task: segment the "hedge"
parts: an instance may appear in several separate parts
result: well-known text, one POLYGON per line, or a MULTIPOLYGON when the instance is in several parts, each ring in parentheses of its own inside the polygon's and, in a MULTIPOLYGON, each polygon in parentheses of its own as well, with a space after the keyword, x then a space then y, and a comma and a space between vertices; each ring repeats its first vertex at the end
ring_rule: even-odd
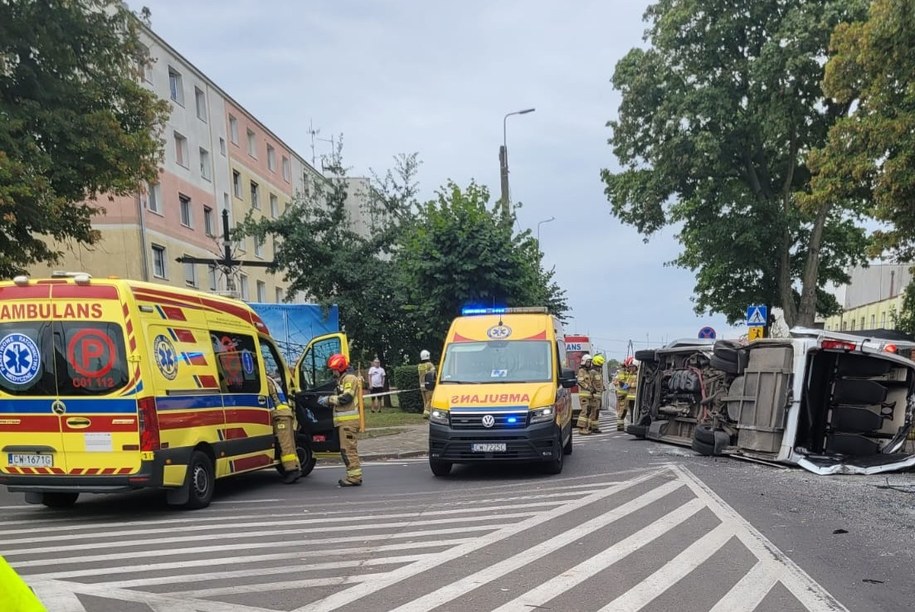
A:
POLYGON ((423 410, 423 403, 421 394, 419 390, 419 384, 418 365, 412 365, 398 366, 393 369, 393 375, 392 384, 399 390, 404 390, 398 396, 400 407, 402 411, 410 413, 421 413, 423 410))

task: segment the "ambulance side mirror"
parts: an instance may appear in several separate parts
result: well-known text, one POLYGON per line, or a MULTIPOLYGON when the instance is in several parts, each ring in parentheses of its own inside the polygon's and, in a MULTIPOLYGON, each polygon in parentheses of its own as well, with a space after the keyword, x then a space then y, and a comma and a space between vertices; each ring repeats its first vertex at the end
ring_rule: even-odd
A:
POLYGON ((577 383, 577 379, 574 371, 570 369, 562 369, 559 381, 562 387, 568 389, 574 387, 577 383))

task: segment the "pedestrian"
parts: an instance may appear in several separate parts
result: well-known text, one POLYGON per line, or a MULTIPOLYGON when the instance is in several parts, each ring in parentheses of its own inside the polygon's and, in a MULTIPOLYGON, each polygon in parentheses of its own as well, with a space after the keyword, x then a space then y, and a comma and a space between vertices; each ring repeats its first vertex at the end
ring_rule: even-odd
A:
POLYGON ((577 374, 577 379, 579 390, 579 399, 581 407, 577 424, 580 435, 589 435, 591 432, 591 427, 592 415, 594 411, 594 404, 593 381, 590 370, 592 363, 592 359, 591 355, 586 353, 582 356, 577 374))
POLYGON ((430 382, 434 384, 435 370, 435 366, 431 362, 431 356, 428 350, 422 350, 420 354, 421 361, 418 365, 418 372, 419 382, 423 403, 423 418, 428 420, 431 410, 432 386, 430 382))
POLYGON ((592 409, 589 422, 589 428, 592 433, 599 434, 603 433, 599 426, 599 416, 604 392, 603 367, 606 358, 602 355, 598 354, 593 357, 590 372, 592 380, 592 390, 594 403, 592 409))
POLYGON ((356 435, 359 427, 359 400, 362 390, 361 379, 350 370, 347 358, 341 354, 334 354, 327 360, 327 368, 333 371, 336 382, 336 394, 318 399, 321 406, 333 406, 333 422, 337 428, 340 442, 341 454, 346 470, 346 478, 338 480, 338 486, 343 487, 361 486, 363 478, 360 459, 358 455, 356 435))
POLYGON ((385 369, 380 366, 380 360, 376 357, 373 361, 368 373, 370 392, 372 395, 370 409, 372 413, 381 412, 382 404, 380 395, 383 391, 386 375, 385 369))
POLYGON ((267 383, 272 408, 271 417, 275 437, 280 450, 280 460, 283 470, 283 483, 292 484, 301 477, 301 467, 298 455, 295 434, 296 429, 294 412, 287 402, 284 391, 274 378, 268 376, 267 383))

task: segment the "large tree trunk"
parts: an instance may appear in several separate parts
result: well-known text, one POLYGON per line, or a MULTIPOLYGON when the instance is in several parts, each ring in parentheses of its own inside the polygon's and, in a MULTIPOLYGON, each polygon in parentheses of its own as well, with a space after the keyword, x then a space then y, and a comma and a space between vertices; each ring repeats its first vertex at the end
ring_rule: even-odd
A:
POLYGON ((804 273, 802 279, 802 291, 799 309, 797 313, 797 325, 809 327, 813 326, 816 314, 817 280, 819 268, 820 254, 825 226, 830 208, 829 204, 824 204, 818 209, 811 233, 804 273))

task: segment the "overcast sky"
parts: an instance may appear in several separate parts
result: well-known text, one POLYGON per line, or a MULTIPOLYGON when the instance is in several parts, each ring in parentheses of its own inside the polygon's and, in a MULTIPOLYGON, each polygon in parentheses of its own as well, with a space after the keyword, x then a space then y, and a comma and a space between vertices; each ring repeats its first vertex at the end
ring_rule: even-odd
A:
MULTIPOLYGON (((701 326, 712 325, 721 337, 737 337, 743 330, 728 328, 722 316, 697 317, 692 309, 694 278, 691 272, 664 265, 679 253, 674 230, 668 228, 645 244, 635 230, 613 219, 600 177, 601 168, 618 169, 608 143, 607 121, 614 117, 620 99, 609 83, 615 64, 632 47, 642 45, 644 0, 581 0, 571 3, 540 0, 466 0, 451 3, 410 0, 263 2, 232 0, 127 0, 132 9, 149 6, 155 31, 308 160, 312 159, 309 123, 320 130, 319 139, 343 134, 345 161, 355 176, 388 169, 395 154, 417 152, 422 162, 419 178, 422 195, 427 198, 449 178, 465 186, 472 178, 489 187, 495 201, 499 196, 498 148, 502 141, 502 119, 507 112, 534 107, 536 112, 508 118, 511 197, 524 204, 518 215, 520 227, 537 231, 539 221, 556 218, 539 226, 545 265, 556 268, 558 282, 566 289, 572 311, 567 331, 587 334, 611 357, 622 358, 631 339, 636 349, 680 337, 695 337, 701 326)), ((329 153, 331 144, 318 140, 317 155, 329 153)))

